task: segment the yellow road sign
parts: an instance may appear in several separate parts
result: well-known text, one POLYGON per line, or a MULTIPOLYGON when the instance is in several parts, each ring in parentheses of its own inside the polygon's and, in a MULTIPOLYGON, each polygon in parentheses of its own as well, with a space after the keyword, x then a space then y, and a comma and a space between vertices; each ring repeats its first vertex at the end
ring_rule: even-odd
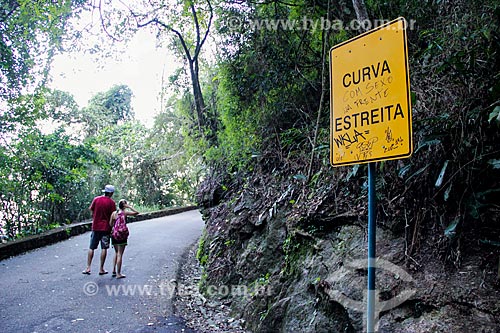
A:
POLYGON ((330 161, 333 166, 356 164, 409 157, 413 152, 411 105, 406 34, 406 22, 403 17, 393 21, 333 47, 330 51, 331 112, 330 123, 331 134, 330 141, 330 161))

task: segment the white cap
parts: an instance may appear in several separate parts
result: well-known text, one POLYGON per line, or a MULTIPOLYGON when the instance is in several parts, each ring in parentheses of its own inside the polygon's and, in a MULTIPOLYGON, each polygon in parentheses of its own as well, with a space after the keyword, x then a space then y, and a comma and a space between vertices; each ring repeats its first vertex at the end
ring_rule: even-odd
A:
POLYGON ((106 185, 104 189, 104 190, 101 191, 103 192, 110 193, 114 193, 115 189, 113 185, 106 185))

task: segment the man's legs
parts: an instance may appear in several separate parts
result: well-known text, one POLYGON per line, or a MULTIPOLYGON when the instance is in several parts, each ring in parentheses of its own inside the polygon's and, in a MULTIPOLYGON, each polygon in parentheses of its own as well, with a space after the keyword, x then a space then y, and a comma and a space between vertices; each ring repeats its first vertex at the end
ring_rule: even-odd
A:
POLYGON ((105 234, 106 235, 102 235, 101 240, 101 248, 100 265, 100 269, 99 274, 107 274, 107 271, 105 271, 104 266, 107 255, 107 249, 109 248, 110 242, 109 235, 105 234))
POLYGON ((100 262, 100 273, 106 273, 105 269, 104 271, 104 266, 107 254, 107 249, 101 249, 100 262))
POLYGON ((84 273, 86 272, 90 273, 91 269, 91 265, 93 258, 94 254, 94 250, 93 249, 89 249, 87 259, 87 267, 84 273))
MULTIPOLYGON (((101 240, 103 236, 99 232, 93 231, 92 230, 91 236, 88 254, 87 257, 87 265, 86 269, 81 273, 86 274, 90 274, 91 270, 91 266, 94 254, 94 250, 98 248, 98 244, 101 240)), ((102 252, 101 254, 101 262, 103 266, 102 259, 102 252)), ((104 255, 104 261, 106 256, 107 255, 104 255)))

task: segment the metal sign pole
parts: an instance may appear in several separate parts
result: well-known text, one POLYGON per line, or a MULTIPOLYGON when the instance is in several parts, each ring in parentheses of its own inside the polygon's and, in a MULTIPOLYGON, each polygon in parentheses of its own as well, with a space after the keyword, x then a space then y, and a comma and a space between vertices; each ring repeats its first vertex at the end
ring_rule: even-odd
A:
POLYGON ((330 84, 331 88, 330 101, 330 161, 333 167, 368 163, 368 281, 366 315, 366 327, 368 333, 375 333, 380 312, 379 297, 375 288, 376 262, 376 162, 410 157, 413 151, 411 103, 407 38, 406 31, 406 20, 401 17, 332 47, 330 51, 330 84), (369 107, 362 101, 370 101, 369 107))
POLYGON ((375 310, 376 302, 375 280, 376 256, 376 189, 375 185, 376 179, 376 173, 375 162, 368 163, 368 279, 367 302, 367 317, 366 321, 367 325, 367 332, 370 333, 375 332, 375 328, 376 320, 375 316, 376 308, 375 310))

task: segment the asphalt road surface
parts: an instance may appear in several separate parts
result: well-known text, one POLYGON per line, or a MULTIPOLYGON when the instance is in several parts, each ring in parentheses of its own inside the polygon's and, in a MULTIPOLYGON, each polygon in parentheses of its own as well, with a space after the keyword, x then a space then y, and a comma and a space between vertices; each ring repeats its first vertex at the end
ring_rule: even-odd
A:
POLYGON ((183 252, 200 237, 203 225, 200 213, 195 210, 175 215, 129 224, 130 235, 129 242, 124 254, 122 273, 127 277, 123 279, 116 279, 111 276, 114 249, 109 249, 105 267, 110 274, 99 276, 100 247, 95 251, 91 275, 83 275, 91 232, 18 256, 0 261, 0 332, 190 332, 182 323, 181 319, 172 316, 172 296, 174 284, 170 281, 175 277, 183 252))

